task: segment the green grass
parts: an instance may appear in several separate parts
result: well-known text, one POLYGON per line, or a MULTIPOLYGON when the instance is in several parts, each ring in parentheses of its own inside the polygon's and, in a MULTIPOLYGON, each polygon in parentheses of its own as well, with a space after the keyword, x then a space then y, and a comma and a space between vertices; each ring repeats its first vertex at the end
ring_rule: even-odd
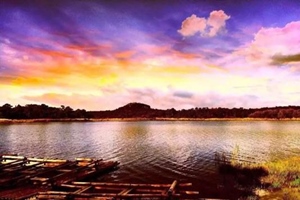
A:
POLYGON ((251 164, 240 162, 238 158, 239 158, 240 149, 237 144, 233 149, 231 157, 234 159, 230 160, 230 164, 235 167, 241 169, 249 169, 256 170, 260 168, 264 169, 267 173, 267 176, 260 176, 258 177, 262 186, 268 191, 269 195, 259 198, 262 199, 271 199, 296 200, 300 200, 300 156, 292 157, 287 157, 283 159, 275 160, 260 164, 251 164))
POLYGON ((299 178, 295 179, 295 180, 291 182, 291 186, 294 187, 300 187, 300 178, 299 178))
POLYGON ((298 188, 282 188, 282 189, 275 191, 272 192, 268 195, 261 197, 260 196, 260 200, 299 200, 300 198, 300 189, 298 188))
POLYGON ((265 177, 261 178, 264 183, 270 183, 271 185, 271 189, 284 188, 289 188, 294 187, 299 188, 300 186, 300 157, 290 157, 292 158, 288 158, 271 162, 264 163, 262 166, 268 171, 269 175, 265 177))

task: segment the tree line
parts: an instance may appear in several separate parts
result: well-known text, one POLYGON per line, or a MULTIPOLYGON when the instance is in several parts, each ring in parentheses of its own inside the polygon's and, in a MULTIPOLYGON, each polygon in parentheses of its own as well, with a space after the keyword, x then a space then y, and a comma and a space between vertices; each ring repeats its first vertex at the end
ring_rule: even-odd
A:
POLYGON ((296 106, 255 108, 245 109, 247 108, 206 108, 208 107, 177 110, 173 108, 164 110, 160 109, 153 109, 148 105, 140 103, 130 103, 114 110, 102 111, 87 111, 83 109, 77 109, 75 110, 68 106, 53 107, 43 104, 39 105, 33 104, 22 106, 19 105, 13 106, 9 104, 5 104, 0 107, 0 118, 15 119, 35 119, 48 118, 52 119, 69 118, 83 118, 87 119, 92 118, 145 118, 149 119, 162 118, 270 118, 274 119, 293 118, 300 118, 300 106, 296 106))
POLYGON ((259 108, 252 108, 248 109, 244 108, 207 108, 209 107, 200 108, 196 107, 196 108, 177 110, 173 108, 165 110, 157 109, 153 109, 148 105, 140 103, 130 103, 126 105, 115 110, 109 111, 93 111, 88 113, 95 118, 146 118, 150 119, 161 118, 270 118, 274 119, 293 118, 300 118, 300 106, 271 107, 259 108))
POLYGON ((37 119, 48 118, 52 119, 69 118, 86 118, 88 117, 88 113, 84 109, 80 109, 74 110, 70 107, 68 106, 62 106, 58 108, 56 107, 51 107, 47 105, 43 104, 39 105, 31 104, 23 106, 18 105, 13 107, 12 105, 8 104, 4 104, 0 109, 0 118, 15 119, 37 119))

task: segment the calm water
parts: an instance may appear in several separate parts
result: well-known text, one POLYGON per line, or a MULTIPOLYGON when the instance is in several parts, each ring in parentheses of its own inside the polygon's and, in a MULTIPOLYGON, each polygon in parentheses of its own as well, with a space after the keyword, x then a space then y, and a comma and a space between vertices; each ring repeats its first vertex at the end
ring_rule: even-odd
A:
POLYGON ((300 155, 300 122, 290 121, 291 122, 257 121, 246 122, 240 121, 208 121, 192 122, 178 121, 174 122, 162 121, 144 121, 140 122, 109 122, 41 123, 0 125, 0 154, 7 153, 17 153, 28 156, 47 157, 56 157, 70 159, 77 157, 89 157, 118 160, 122 163, 120 169, 106 176, 99 178, 104 181, 158 182, 169 182, 175 179, 192 182, 197 185, 212 185, 216 181, 210 177, 216 170, 214 160, 215 152, 221 152, 230 153, 237 144, 240 150, 240 155, 244 160, 257 162, 289 156, 300 155))

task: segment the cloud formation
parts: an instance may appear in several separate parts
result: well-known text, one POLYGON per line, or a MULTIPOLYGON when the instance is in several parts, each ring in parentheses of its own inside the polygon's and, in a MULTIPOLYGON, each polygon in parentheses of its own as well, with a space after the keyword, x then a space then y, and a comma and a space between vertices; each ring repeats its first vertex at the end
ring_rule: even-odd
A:
POLYGON ((230 16, 226 15, 224 11, 222 10, 218 10, 220 11, 212 11, 210 14, 209 18, 207 20, 207 25, 209 26, 209 30, 207 34, 208 34, 209 37, 213 37, 225 30, 226 22, 226 20, 230 19, 230 16))
POLYGON ((294 61, 298 59, 299 60, 298 54, 296 53, 300 52, 300 21, 294 21, 296 22, 291 22, 282 27, 261 28, 255 35, 254 39, 252 42, 245 45, 239 50, 239 55, 243 55, 246 57, 247 61, 254 62, 258 63, 260 65, 265 64, 263 65, 267 65, 272 61, 278 64, 287 63, 290 61, 294 61))
POLYGON ((274 3, 270 6, 255 0, 250 6, 243 3, 231 5, 222 0, 218 4, 208 1, 194 1, 189 4, 178 1, 171 5, 153 1, 147 3, 149 7, 132 0, 132 4, 101 1, 61 1, 57 3, 25 3, 21 0, 5 1, 0 9, 0 50, 0 105, 6 103, 18 104, 35 103, 44 103, 58 106, 65 104, 75 108, 83 108, 91 110, 114 109, 130 102, 144 102, 155 108, 177 108, 235 106, 254 107, 299 104, 300 100, 298 85, 300 85, 300 7, 291 0, 287 4, 290 13, 282 12, 282 5, 274 3), (199 8, 205 15, 196 13, 199 8))
POLYGON ((202 33, 201 34, 205 33, 206 26, 207 26, 205 18, 199 18, 194 14, 189 17, 188 17, 182 22, 181 29, 177 31, 181 34, 181 35, 185 37, 189 37, 194 35, 198 33, 202 33))
POLYGON ((226 14, 223 10, 218 10, 220 11, 212 11, 207 19, 202 17, 198 17, 194 14, 193 14, 189 17, 188 17, 182 22, 181 29, 177 31, 183 36, 186 37, 190 37, 195 35, 198 33, 203 37, 213 37, 224 31, 225 31, 226 21, 226 20, 230 19, 230 16, 226 14))
POLYGON ((172 94, 176 97, 187 98, 192 98, 194 94, 190 92, 186 91, 176 91, 172 94))

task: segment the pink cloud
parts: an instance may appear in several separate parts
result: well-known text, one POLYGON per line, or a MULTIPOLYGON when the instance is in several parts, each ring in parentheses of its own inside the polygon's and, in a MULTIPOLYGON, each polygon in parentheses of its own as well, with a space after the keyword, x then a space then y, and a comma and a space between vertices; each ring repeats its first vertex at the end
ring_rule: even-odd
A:
POLYGON ((180 31, 179 29, 178 31, 182 36, 187 37, 193 36, 198 33, 203 37, 213 37, 219 34, 220 33, 225 31, 226 21, 231 18, 222 10, 218 10, 220 11, 212 11, 207 19, 198 17, 194 14, 193 14, 189 17, 187 17, 182 23, 180 31))
POLYGON ((251 94, 218 94, 217 91, 213 92, 207 92, 203 93, 191 92, 187 90, 178 90, 172 87, 169 87, 168 90, 163 91, 161 90, 151 88, 129 89, 128 88, 127 93, 119 94, 125 104, 129 102, 140 102, 145 103, 149 105, 153 108, 163 109, 167 109, 174 108, 179 110, 182 109, 188 109, 198 107, 227 107, 231 108, 236 107, 243 107, 247 108, 254 107, 261 107, 271 105, 277 105, 274 98, 263 97, 259 97, 251 94), (182 95, 177 95, 180 93, 182 95))
MULTIPOLYGON (((245 89, 244 86, 233 88, 234 93, 225 93, 221 94, 218 90, 214 90, 203 92, 194 91, 186 89, 180 89, 170 86, 164 89, 160 89, 152 87, 137 88, 132 88, 124 86, 122 90, 115 88, 106 88, 100 89, 99 94, 87 94, 73 93, 69 94, 55 93, 46 93, 39 95, 26 95, 22 96, 23 102, 18 101, 18 103, 44 103, 53 106, 58 107, 61 105, 66 105, 70 106, 74 109, 99 110, 112 110, 131 102, 140 102, 150 105, 152 108, 165 109, 173 108, 178 109, 187 109, 197 107, 243 107, 247 108, 252 107, 257 107, 285 105, 296 105, 299 100, 299 95, 295 95, 299 89, 297 88, 292 91, 288 84, 282 84, 283 80, 286 80, 286 76, 281 75, 281 80, 276 80, 268 82, 265 86, 259 85, 250 86, 245 93, 245 89), (276 91, 285 91, 286 88, 290 88, 287 92, 284 93, 276 91), (242 89, 242 92, 237 91, 242 89)), ((292 84, 297 86, 299 81, 295 78, 292 84)))
POLYGON ((300 21, 295 22, 287 23, 284 27, 266 28, 262 28, 256 33, 254 38, 252 42, 239 49, 237 53, 244 56, 249 61, 262 63, 267 64, 271 62, 272 57, 280 55, 294 55, 300 52, 300 21))
POLYGON ((205 31, 206 25, 206 19, 204 18, 199 18, 194 14, 187 18, 182 22, 181 29, 177 31, 182 35, 182 36, 187 37, 195 35, 197 33, 202 33, 202 35, 205 31))
POLYGON ((229 17, 223 10, 218 10, 220 11, 213 11, 211 12, 209 17, 207 21, 207 25, 211 27, 210 28, 208 34, 209 37, 213 37, 225 30, 226 20, 230 19, 230 15, 229 17))
POLYGON ((45 93, 45 94, 34 96, 30 96, 28 95, 23 97, 24 100, 31 103, 38 103, 36 104, 44 103, 48 105, 56 107, 60 107, 62 105, 69 106, 74 109, 98 110, 101 110, 114 109, 120 106, 124 105, 124 102, 119 100, 119 95, 115 94, 110 95, 109 98, 103 97, 104 96, 92 95, 84 95, 76 93, 74 93, 70 95, 55 93, 45 93), (110 99, 114 99, 113 101, 110 99))

